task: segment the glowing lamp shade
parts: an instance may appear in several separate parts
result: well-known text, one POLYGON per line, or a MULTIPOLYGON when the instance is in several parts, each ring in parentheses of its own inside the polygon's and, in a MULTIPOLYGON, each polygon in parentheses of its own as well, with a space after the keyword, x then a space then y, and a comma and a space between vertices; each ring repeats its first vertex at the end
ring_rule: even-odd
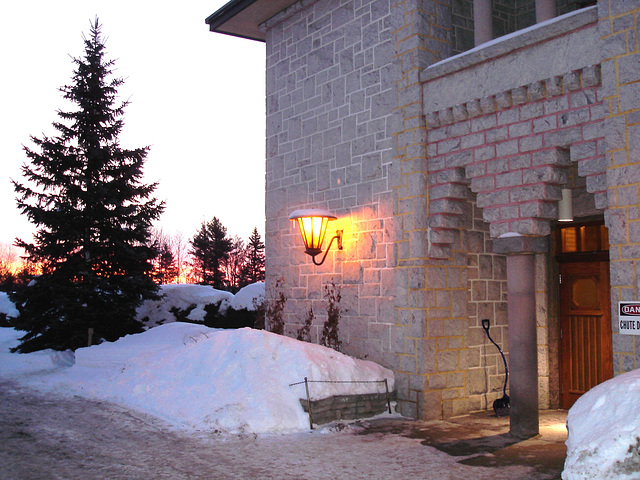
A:
POLYGON ((342 230, 336 231, 336 235, 332 238, 323 258, 320 262, 316 262, 315 257, 322 253, 322 247, 329 221, 337 219, 336 216, 327 211, 319 209, 305 209, 295 211, 290 214, 289 219, 297 221, 305 248, 305 253, 309 254, 313 259, 314 264, 321 265, 324 261, 331 245, 334 239, 338 239, 338 248, 342 250, 342 230))

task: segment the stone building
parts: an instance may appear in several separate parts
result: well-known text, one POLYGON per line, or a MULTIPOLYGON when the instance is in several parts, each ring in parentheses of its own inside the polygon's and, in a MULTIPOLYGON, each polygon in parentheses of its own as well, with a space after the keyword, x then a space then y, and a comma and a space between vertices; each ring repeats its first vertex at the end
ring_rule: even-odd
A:
POLYGON ((503 363, 497 349, 488 341, 481 320, 489 319, 491 334, 509 358, 512 434, 527 436, 538 432, 538 408, 568 408, 583 392, 613 375, 640 367, 640 337, 618 330, 618 301, 638 301, 640 286, 640 48, 638 37, 640 0, 233 0, 206 19, 212 31, 266 42, 266 244, 268 297, 286 296, 283 314, 288 334, 295 336, 311 308, 315 315, 311 338, 317 342, 327 315, 327 292, 341 292, 339 333, 343 352, 380 363, 394 370, 400 412, 422 419, 442 418, 488 408, 502 393, 503 363), (317 267, 304 252, 297 226, 288 219, 292 210, 322 208, 337 216, 328 231, 343 230, 343 250, 332 247, 325 262, 317 267), (558 220, 572 206, 567 223, 558 220))

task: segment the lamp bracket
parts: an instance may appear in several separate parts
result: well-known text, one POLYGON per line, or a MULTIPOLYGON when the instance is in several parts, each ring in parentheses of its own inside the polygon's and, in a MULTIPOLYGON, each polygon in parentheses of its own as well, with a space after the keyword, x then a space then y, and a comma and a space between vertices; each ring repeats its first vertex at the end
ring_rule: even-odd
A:
POLYGON ((342 241, 343 235, 343 230, 336 230, 336 236, 332 237, 330 242, 321 261, 319 262, 316 261, 316 255, 312 255, 312 260, 315 265, 319 266, 323 264, 327 256, 333 241, 337 239, 337 248, 342 251, 343 247, 342 241))

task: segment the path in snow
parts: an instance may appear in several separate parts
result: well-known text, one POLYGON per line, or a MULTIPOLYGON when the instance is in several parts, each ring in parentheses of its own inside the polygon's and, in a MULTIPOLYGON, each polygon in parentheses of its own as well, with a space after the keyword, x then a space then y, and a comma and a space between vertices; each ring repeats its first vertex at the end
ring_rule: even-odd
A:
POLYGON ((389 478, 418 479, 458 479, 462 478, 508 480, 533 478, 532 469, 523 467, 491 468, 466 466, 456 463, 456 459, 430 447, 422 445, 419 440, 393 434, 366 433, 366 428, 350 426, 339 432, 325 429, 307 433, 261 437, 224 437, 204 434, 192 435, 167 429, 161 421, 116 405, 79 398, 65 398, 40 393, 6 381, 0 381, 0 462, 3 480, 121 480, 272 479, 385 479, 389 478))

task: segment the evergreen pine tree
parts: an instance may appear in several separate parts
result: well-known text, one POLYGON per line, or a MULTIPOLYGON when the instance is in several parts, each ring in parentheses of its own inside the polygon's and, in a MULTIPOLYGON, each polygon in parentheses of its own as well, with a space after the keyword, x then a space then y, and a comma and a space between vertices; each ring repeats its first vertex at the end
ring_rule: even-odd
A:
POLYGON ((149 245, 151 223, 159 217, 165 206, 151 196, 157 185, 142 183, 143 167, 149 148, 123 149, 117 140, 123 126, 122 118, 127 102, 117 102, 117 90, 124 80, 111 77, 114 63, 106 59, 100 24, 97 18, 91 25, 89 38, 84 37, 84 56, 74 59, 75 68, 71 84, 60 89, 64 97, 76 107, 73 111, 57 111, 61 120, 53 123, 57 136, 31 137, 36 148, 23 147, 30 162, 23 165, 22 171, 29 184, 14 183, 19 208, 37 228, 32 244, 18 239, 16 245, 24 248, 30 260, 42 265, 42 273, 33 282, 11 295, 20 313, 17 327, 27 331, 16 351, 27 352, 44 348, 71 349, 86 346, 89 329, 93 329, 93 342, 116 340, 123 335, 141 331, 142 325, 135 318, 136 309, 144 299, 156 297, 157 288, 151 278, 151 260, 157 253, 149 245))
POLYGON ((232 241, 227 236, 227 230, 221 223, 218 218, 214 217, 210 222, 203 222, 199 230, 191 241, 192 250, 190 252, 194 258, 194 266, 199 273, 203 284, 211 285, 215 288, 221 290, 225 288, 225 276, 223 267, 232 249, 232 241))
POLYGON ((264 281, 265 277, 265 246, 257 229, 255 227, 248 241, 247 250, 247 256, 245 265, 243 269, 243 286, 260 281, 264 281))

